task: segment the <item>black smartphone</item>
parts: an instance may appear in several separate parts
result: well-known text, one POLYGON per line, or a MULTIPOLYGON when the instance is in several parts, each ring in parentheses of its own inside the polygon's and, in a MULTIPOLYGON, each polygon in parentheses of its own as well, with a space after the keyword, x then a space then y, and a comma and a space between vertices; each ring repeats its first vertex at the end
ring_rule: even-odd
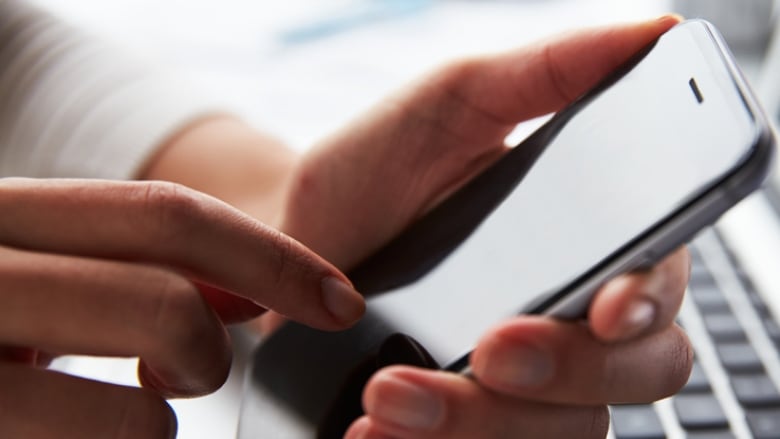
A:
POLYGON ((466 372, 469 352, 487 328, 520 312, 552 315, 561 318, 584 318, 593 293, 611 277, 649 265, 681 245, 760 185, 769 172, 775 141, 767 121, 717 32, 706 21, 692 20, 674 27, 594 88, 552 118, 531 136, 349 273, 358 290, 370 296, 368 317, 354 328, 341 333, 323 333, 290 323, 258 348, 251 380, 299 412, 322 437, 335 437, 359 412, 359 392, 372 370, 395 361, 466 372))

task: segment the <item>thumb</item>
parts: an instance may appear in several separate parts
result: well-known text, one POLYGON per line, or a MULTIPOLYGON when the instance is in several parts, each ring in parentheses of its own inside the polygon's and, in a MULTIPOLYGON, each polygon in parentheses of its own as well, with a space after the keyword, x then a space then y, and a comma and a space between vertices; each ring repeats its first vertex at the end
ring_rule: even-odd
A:
POLYGON ((566 33, 558 37, 509 52, 464 61, 441 86, 448 95, 456 96, 468 106, 490 115, 492 119, 511 127, 524 120, 559 110, 592 87, 643 48, 683 19, 679 16, 670 14, 649 21, 587 29, 566 33))
POLYGON ((518 122, 559 109, 590 88, 637 52, 680 21, 678 16, 668 15, 655 20, 578 31, 509 52, 459 61, 444 67, 409 87, 387 98, 371 111, 309 152, 296 173, 283 229, 341 267, 350 267, 386 242, 422 213, 505 153, 504 139, 518 122), (329 212, 315 222, 310 221, 311 212, 329 212))

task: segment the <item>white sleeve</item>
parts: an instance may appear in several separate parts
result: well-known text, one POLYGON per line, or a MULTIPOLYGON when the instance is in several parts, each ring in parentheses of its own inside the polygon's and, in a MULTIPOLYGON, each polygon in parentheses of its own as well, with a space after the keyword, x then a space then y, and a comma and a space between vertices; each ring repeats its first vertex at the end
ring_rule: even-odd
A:
POLYGON ((117 178, 133 178, 161 143, 193 120, 217 111, 211 100, 201 97, 181 81, 96 39, 92 39, 30 5, 18 0, 0 0, 0 176, 117 178))

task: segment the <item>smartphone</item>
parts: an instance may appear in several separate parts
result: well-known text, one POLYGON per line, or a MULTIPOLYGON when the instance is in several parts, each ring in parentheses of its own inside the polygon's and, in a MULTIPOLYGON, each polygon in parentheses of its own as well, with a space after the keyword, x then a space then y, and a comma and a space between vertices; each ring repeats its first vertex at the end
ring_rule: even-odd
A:
POLYGON ((584 318, 593 293, 613 276, 650 265, 684 243, 760 185, 769 172, 775 140, 768 123, 718 33, 705 21, 691 20, 672 28, 593 89, 555 115, 532 135, 349 273, 358 290, 368 295, 368 316, 356 327, 340 333, 324 333, 290 323, 258 348, 251 380, 312 426, 318 437, 337 437, 360 412, 359 394, 366 379, 378 368, 397 361, 467 373, 468 354, 485 330, 497 322, 521 312, 571 319, 584 318))

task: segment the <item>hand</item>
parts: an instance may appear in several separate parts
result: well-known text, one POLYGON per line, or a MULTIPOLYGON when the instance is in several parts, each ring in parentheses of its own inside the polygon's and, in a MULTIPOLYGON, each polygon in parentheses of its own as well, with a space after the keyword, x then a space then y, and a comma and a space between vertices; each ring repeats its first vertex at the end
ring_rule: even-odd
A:
POLYGON ((384 100, 366 114, 316 146, 299 161, 291 181, 285 214, 279 223, 282 230, 299 240, 345 271, 375 251, 444 198, 507 152, 505 138, 520 122, 559 110, 597 83, 639 50, 680 20, 676 16, 667 16, 660 19, 638 24, 587 30, 569 34, 507 53, 462 60, 446 66, 384 100))
POLYGON ((411 438, 430 439, 486 438, 605 438, 609 424, 608 403, 637 403, 654 401, 675 393, 687 380, 693 357, 686 335, 673 321, 679 307, 687 280, 688 254, 682 248, 649 272, 630 274, 608 283, 597 295, 591 306, 587 326, 579 322, 564 322, 537 316, 516 318, 502 323, 486 333, 470 358, 474 379, 446 372, 425 370, 402 366, 387 368, 377 373, 365 388, 363 401, 367 415, 356 421, 346 435, 347 439, 411 438))
POLYGON ((333 331, 351 325, 362 315, 364 304, 342 273, 299 243, 215 199, 171 183, 62 180, 1 179, 0 184, 0 290, 0 389, 0 437, 122 437, 167 438, 175 436, 176 419, 163 398, 196 396, 211 392, 223 385, 230 367, 231 351, 224 323, 252 318, 269 308, 314 327, 333 331), (142 389, 95 382, 43 369, 52 354, 75 354, 140 357, 138 373, 142 389))
MULTIPOLYGON (((583 31, 509 53, 462 61, 441 69, 409 89, 390 98, 346 130, 336 134, 305 157, 295 176, 282 228, 345 270, 379 247, 448 194, 505 153, 504 137, 521 121, 562 108, 678 21, 678 17, 666 17, 652 22, 583 31)), ((504 322, 485 335, 471 359, 475 380, 447 373, 395 367, 381 371, 371 380, 364 393, 366 416, 352 425, 348 438, 569 437, 604 437, 608 424, 607 403, 651 401, 675 392, 686 381, 691 363, 691 351, 685 335, 673 323, 687 280, 687 255, 683 249, 649 272, 630 274, 610 282, 594 298, 587 325, 535 317, 523 317, 504 322)))

